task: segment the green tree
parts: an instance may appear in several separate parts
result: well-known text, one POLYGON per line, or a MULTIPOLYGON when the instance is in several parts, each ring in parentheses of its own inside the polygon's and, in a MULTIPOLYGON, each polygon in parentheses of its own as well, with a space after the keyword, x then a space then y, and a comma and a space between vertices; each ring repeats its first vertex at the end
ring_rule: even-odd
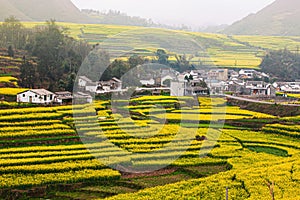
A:
POLYGON ((129 71, 130 67, 129 63, 122 60, 119 60, 117 59, 110 65, 112 74, 111 75, 112 77, 116 77, 120 79, 125 73, 129 71))
POLYGON ((136 66, 141 65, 145 63, 145 61, 142 57, 137 55, 135 55, 131 56, 128 60, 128 64, 129 62, 130 68, 138 67, 136 66))
POLYGON ((190 74, 191 75, 187 75, 183 78, 189 82, 192 80, 193 80, 193 76, 190 74))
POLYGON ((60 65, 63 59, 62 54, 64 42, 64 36, 60 28, 56 25, 55 21, 52 20, 47 22, 47 26, 37 33, 35 37, 35 42, 33 50, 33 55, 39 58, 38 67, 38 71, 41 76, 40 80, 46 88, 51 89, 55 89, 55 85, 51 83, 57 83, 63 73, 63 70, 60 65))
POLYGON ((295 81, 296 79, 300 79, 300 56, 287 50, 288 49, 283 49, 285 50, 273 51, 269 52, 264 58, 260 66, 262 70, 263 71, 270 74, 275 77, 282 81, 295 81))
POLYGON ((166 65, 170 64, 169 63, 168 60, 169 56, 166 52, 166 51, 162 49, 158 49, 156 53, 157 60, 159 64, 166 65))
POLYGON ((37 28, 37 31, 35 35, 34 44, 32 50, 32 54, 38 58, 38 67, 39 79, 42 84, 42 87, 47 88, 54 91, 59 90, 66 89, 70 90, 70 86, 69 82, 75 81, 75 77, 72 81, 60 81, 63 80, 69 80, 71 74, 78 72, 79 68, 85 57, 88 54, 90 47, 84 43, 76 41, 75 39, 65 36, 64 33, 65 29, 57 25, 54 20, 50 20, 52 21, 48 21, 46 26, 41 28, 37 28), (65 85, 65 88, 61 87, 65 85))
POLYGON ((111 79, 111 75, 110 60, 110 55, 104 50, 100 49, 96 49, 89 53, 87 57, 83 62, 82 66, 84 71, 80 71, 80 75, 84 75, 93 81, 106 80, 107 80, 111 79))
POLYGON ((0 46, 5 47, 9 46, 10 45, 14 46, 16 48, 20 49, 24 47, 28 38, 29 37, 28 32, 21 23, 20 21, 13 16, 9 16, 11 17, 6 18, 2 24, 0 26, 0 46))
POLYGON ((24 59, 24 61, 20 68, 20 86, 24 87, 25 88, 35 88, 37 84, 38 86, 37 77, 37 72, 36 63, 35 65, 33 61, 25 61, 24 59))
POLYGON ((172 67, 176 70, 180 72, 182 72, 192 69, 192 66, 191 66, 189 61, 187 57, 185 56, 187 55, 175 55, 176 61, 176 62, 172 64, 172 67))
POLYGON ((201 80, 199 83, 195 83, 197 84, 195 85, 203 88, 207 88, 208 87, 206 82, 201 80))
POLYGON ((8 48, 8 56, 10 57, 14 57, 14 51, 12 46, 10 45, 8 48))

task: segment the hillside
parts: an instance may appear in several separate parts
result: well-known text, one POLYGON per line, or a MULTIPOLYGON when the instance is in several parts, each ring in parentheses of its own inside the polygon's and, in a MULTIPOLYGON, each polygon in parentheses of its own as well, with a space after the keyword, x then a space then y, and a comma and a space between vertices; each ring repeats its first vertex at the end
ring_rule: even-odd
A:
POLYGON ((57 21, 65 22, 84 23, 91 23, 93 19, 91 19, 82 13, 80 11, 70 0, 53 0, 49 1, 45 0, 25 0, 27 1, 19 0, 0 0, 0 20, 2 21, 6 18, 11 15, 15 16, 22 21, 45 21, 50 19, 54 19, 57 21))
POLYGON ((16 83, 19 77, 20 73, 20 67, 22 64, 22 57, 27 54, 26 53, 26 52, 18 50, 15 50, 15 57, 13 58, 9 57, 7 53, 7 49, 0 48, 0 88, 5 87, 16 87, 17 85, 16 83))
POLYGON ((250 35, 267 35, 296 36, 300 36, 300 25, 299 21, 300 15, 300 0, 276 0, 276 1, 255 14, 252 14, 241 20, 226 28, 223 32, 227 34, 250 35))
POLYGON ((0 0, 0 21, 4 21, 4 19, 13 14, 16 18, 21 19, 24 21, 30 21, 31 19, 19 10, 13 5, 11 3, 9 0, 0 0))
MULTIPOLYGON (((68 32, 71 37, 88 42, 93 45, 99 44, 111 53, 112 57, 117 56, 125 56, 129 52, 145 56, 151 59, 157 49, 162 48, 171 53, 192 55, 189 60, 193 65, 200 66, 234 68, 254 68, 258 69, 265 54, 269 50, 276 50, 286 48, 294 52, 300 44, 300 37, 255 36, 229 36, 222 34, 201 33, 170 30, 155 28, 147 28, 131 26, 110 25, 96 24, 83 24, 59 23, 57 24, 68 28, 68 32)), ((41 25, 42 23, 23 23, 27 27, 32 27, 35 25, 41 25)), ((170 59, 176 59, 171 56, 170 59)))

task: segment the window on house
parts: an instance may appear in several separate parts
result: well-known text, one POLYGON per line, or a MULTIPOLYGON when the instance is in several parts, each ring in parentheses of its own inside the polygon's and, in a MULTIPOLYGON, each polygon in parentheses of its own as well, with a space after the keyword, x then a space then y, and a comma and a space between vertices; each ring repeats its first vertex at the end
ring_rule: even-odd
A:
POLYGON ((36 98, 39 96, 35 95, 35 99, 36 98))
POLYGON ((53 95, 50 95, 50 102, 53 98, 53 95))
POLYGON ((44 101, 48 100, 47 99, 47 95, 44 96, 44 101))
POLYGON ((27 95, 23 94, 23 98, 24 97, 27 95))

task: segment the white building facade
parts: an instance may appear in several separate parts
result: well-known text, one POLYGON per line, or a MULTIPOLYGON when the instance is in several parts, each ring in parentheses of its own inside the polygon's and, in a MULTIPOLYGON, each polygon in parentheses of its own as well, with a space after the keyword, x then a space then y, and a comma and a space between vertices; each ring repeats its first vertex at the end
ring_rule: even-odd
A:
POLYGON ((43 104, 48 104, 53 103, 57 100, 55 94, 47 90, 43 89, 33 89, 17 94, 17 102, 20 103, 26 103, 43 104))

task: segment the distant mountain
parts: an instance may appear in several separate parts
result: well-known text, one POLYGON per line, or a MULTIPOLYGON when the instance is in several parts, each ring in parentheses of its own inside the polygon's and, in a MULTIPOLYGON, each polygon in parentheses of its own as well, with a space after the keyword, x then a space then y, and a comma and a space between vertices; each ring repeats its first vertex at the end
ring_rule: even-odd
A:
POLYGON ((9 0, 0 0, 0 21, 2 21, 6 18, 12 15, 19 19, 21 19, 25 21, 30 21, 30 18, 17 9, 14 5, 13 6, 9 0))
POLYGON ((0 21, 2 21, 6 18, 10 16, 14 16, 22 21, 45 21, 50 19, 54 19, 57 21, 63 22, 86 23, 91 23, 94 21, 84 14, 80 12, 80 10, 69 0, 0 0, 0 21))
POLYGON ((203 28, 202 28, 197 31, 201 32, 214 33, 220 33, 230 25, 223 24, 221 25, 214 26, 210 26, 203 28))
POLYGON ((276 0, 276 1, 255 14, 252 14, 241 20, 235 23, 224 30, 223 33, 229 34, 250 35, 270 35, 293 36, 300 36, 300 0, 276 0))

